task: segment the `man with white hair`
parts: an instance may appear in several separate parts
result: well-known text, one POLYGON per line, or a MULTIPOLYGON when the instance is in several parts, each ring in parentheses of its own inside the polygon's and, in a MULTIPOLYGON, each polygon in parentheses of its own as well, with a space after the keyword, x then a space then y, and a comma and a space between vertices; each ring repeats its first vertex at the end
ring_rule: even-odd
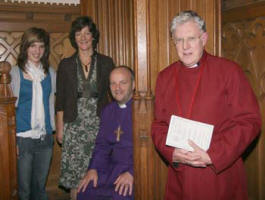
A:
POLYGON ((155 110, 155 117, 152 127, 152 135, 153 141, 157 149, 160 153, 168 162, 168 176, 165 199, 168 200, 247 200, 247 193, 246 176, 241 156, 248 146, 257 136, 259 132, 261 124, 259 109, 255 96, 243 72, 237 64, 228 60, 210 55, 204 50, 208 37, 204 20, 195 11, 183 11, 172 20, 171 27, 171 32, 173 40, 175 44, 179 60, 161 71, 157 79, 156 87, 155 110), (214 125, 210 146, 208 150, 204 150, 197 145, 194 141, 189 140, 188 144, 192 147, 193 151, 167 146, 166 141, 171 115, 174 115, 198 122, 214 125))

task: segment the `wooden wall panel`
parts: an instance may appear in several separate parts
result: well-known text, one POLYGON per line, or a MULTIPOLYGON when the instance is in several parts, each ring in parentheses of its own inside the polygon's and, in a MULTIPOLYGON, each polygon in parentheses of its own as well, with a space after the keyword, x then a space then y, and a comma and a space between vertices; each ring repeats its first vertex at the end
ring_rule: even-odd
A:
POLYGON ((0 34, 0 60, 3 61, 7 61, 12 65, 14 65, 16 63, 16 59, 18 55, 19 50, 19 46, 22 34, 22 32, 13 32, 1 31, 0 34))
POLYGON ((29 4, 23 3, 11 3, 0 1, 0 23, 1 31, 23 31, 28 28, 35 26, 43 28, 50 32, 56 33, 57 32, 68 32, 70 28, 71 22, 75 18, 80 15, 80 6, 58 5, 41 4, 35 3, 34 4, 28 3, 29 4))
POLYGON ((224 24, 228 23, 235 22, 252 19, 255 18, 262 16, 264 16, 265 5, 265 1, 261 1, 263 2, 255 3, 251 4, 247 6, 238 7, 231 9, 223 11, 222 18, 222 23, 224 24))
MULTIPOLYGON (((249 200, 261 200, 265 199, 265 192, 264 188, 265 182, 265 149, 264 142, 265 138, 264 134, 265 114, 265 69, 264 65, 265 61, 264 53, 265 49, 265 36, 264 32, 265 28, 265 11, 263 8, 263 16, 257 17, 255 13, 253 16, 249 15, 248 18, 253 18, 246 20, 244 16, 240 21, 234 19, 238 19, 238 15, 244 15, 242 11, 236 9, 236 11, 240 11, 240 14, 234 11, 235 18, 230 18, 232 22, 226 21, 223 26, 222 41, 222 55, 240 64, 247 76, 251 84, 258 99, 260 106, 263 123, 260 139, 252 144, 246 153, 245 163, 248 179, 249 200)), ((249 9, 253 9, 253 6, 249 5, 249 9)), ((257 8, 259 11, 263 4, 257 8)), ((248 8, 244 6, 243 10, 247 10, 248 8)), ((226 12, 224 12, 223 14, 225 18, 226 12)), ((230 15, 233 10, 228 12, 230 15)))
POLYGON ((149 30, 150 26, 150 13, 149 6, 152 4, 147 0, 141 0, 143 1, 134 0, 134 29, 135 43, 134 49, 135 53, 136 93, 134 97, 133 112, 134 156, 134 165, 135 189, 134 193, 137 200, 148 199, 154 199, 158 198, 160 194, 156 187, 155 182, 157 176, 159 176, 158 167, 155 163, 157 157, 152 142, 150 135, 150 128, 153 117, 153 97, 151 93, 151 75, 150 54, 149 50, 150 40, 149 30))
POLYGON ((265 2, 265 0, 222 0, 222 10, 225 11, 230 9, 237 8, 245 6, 254 5, 252 4, 258 3, 265 2))
POLYGON ((114 60, 116 65, 126 65, 134 69, 133 44, 133 17, 132 13, 133 9, 133 4, 132 0, 91 0, 89 1, 85 0, 81 0, 81 9, 82 15, 87 15, 92 17, 96 24, 100 32, 100 39, 98 47, 98 51, 106 55, 111 56, 114 60))

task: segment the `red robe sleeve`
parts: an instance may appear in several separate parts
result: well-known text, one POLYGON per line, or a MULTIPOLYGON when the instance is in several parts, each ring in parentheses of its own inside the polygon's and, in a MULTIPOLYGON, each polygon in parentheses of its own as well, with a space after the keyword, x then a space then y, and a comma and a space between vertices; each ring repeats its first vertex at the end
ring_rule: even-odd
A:
POLYGON ((231 70, 228 77, 225 81, 227 94, 228 109, 230 113, 230 117, 223 121, 221 125, 217 129, 218 134, 213 134, 217 137, 213 137, 211 143, 208 153, 211 159, 213 164, 213 168, 216 173, 220 173, 234 164, 241 156, 248 146, 254 139, 258 135, 261 123, 261 119, 260 115, 259 108, 256 98, 243 72, 237 65, 236 67, 232 67, 233 70, 231 70))
POLYGON ((155 146, 161 155, 171 164, 172 162, 174 148, 172 147, 166 146, 166 140, 168 128, 169 126, 167 118, 165 115, 164 108, 165 102, 162 100, 164 100, 164 96, 163 92, 165 91, 165 83, 162 77, 162 76, 159 75, 157 79, 156 85, 155 110, 155 118, 152 124, 151 130, 152 134, 152 138, 155 145, 155 146))

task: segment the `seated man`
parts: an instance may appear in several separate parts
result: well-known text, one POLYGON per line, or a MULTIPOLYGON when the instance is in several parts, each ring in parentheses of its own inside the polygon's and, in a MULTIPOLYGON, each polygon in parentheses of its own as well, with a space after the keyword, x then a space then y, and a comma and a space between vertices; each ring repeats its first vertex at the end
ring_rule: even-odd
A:
POLYGON ((115 101, 106 106, 102 112, 100 127, 92 157, 90 163, 89 169, 86 175, 80 183, 78 190, 78 200, 133 200, 133 154, 132 121, 132 110, 131 106, 132 102, 133 91, 135 87, 133 70, 125 66, 119 66, 112 70, 110 77, 110 87, 112 95, 115 101))

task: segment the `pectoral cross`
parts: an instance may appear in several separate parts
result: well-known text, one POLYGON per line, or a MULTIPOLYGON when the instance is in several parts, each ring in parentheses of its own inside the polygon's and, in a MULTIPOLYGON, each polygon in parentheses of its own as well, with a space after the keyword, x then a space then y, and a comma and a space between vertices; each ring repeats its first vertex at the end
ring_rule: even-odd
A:
POLYGON ((116 129, 114 133, 116 134, 116 141, 119 142, 120 141, 120 137, 122 133, 123 135, 123 132, 120 125, 119 126, 117 129, 117 131, 116 129))

